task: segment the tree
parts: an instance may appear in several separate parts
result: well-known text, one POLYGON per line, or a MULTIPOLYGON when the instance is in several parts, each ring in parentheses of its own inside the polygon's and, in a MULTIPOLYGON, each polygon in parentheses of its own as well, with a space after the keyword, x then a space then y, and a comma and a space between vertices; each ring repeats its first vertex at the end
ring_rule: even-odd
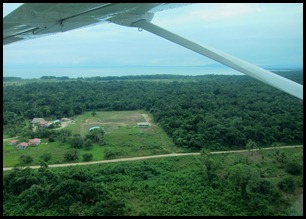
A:
POLYGON ((97 113, 94 111, 90 114, 94 117, 95 117, 97 113))
POLYGON ((83 145, 85 149, 85 150, 89 150, 93 148, 93 145, 90 139, 86 139, 83 145))
POLYGON ((208 157, 205 157, 204 162, 204 164, 206 168, 207 178, 209 182, 210 183, 211 183, 213 179, 217 177, 216 171, 218 167, 218 164, 212 159, 208 157))
POLYGON ((93 130, 85 136, 86 139, 90 139, 92 143, 98 143, 99 145, 103 145, 105 144, 104 140, 105 130, 104 132, 103 128, 98 128, 93 130))
POLYGON ((72 131, 70 130, 64 129, 60 129, 62 130, 59 130, 55 133, 57 133, 57 140, 63 143, 69 142, 70 138, 72 135, 72 131))
POLYGON ((69 216, 84 216, 84 204, 83 206, 81 202, 76 202, 69 206, 69 216))
POLYGON ((33 162, 33 158, 29 155, 21 155, 19 159, 19 162, 24 165, 29 164, 32 162, 33 162))
POLYGON ((51 154, 49 153, 45 153, 47 154, 44 154, 40 156, 43 161, 48 162, 51 158, 51 154))
POLYGON ((253 151, 257 146, 255 142, 253 140, 249 139, 246 145, 246 149, 248 149, 250 155, 251 153, 253 156, 253 151), (252 154, 251 152, 252 149, 252 154))
POLYGON ((48 166, 47 162, 43 161, 41 161, 40 164, 40 168, 45 169, 43 168, 48 168, 48 166))
POLYGON ((300 175, 302 174, 303 166, 297 161, 293 160, 289 162, 286 165, 286 172, 287 172, 293 175, 300 175))
POLYGON ((92 160, 93 156, 92 154, 88 153, 82 155, 84 161, 88 161, 92 160))
POLYGON ((53 135, 51 135, 48 139, 49 142, 55 142, 55 136, 53 135))
POLYGON ((288 158, 285 152, 282 152, 276 151, 275 155, 276 153, 276 159, 279 163, 284 164, 285 164, 288 158))
POLYGON ((241 163, 239 163, 229 168, 229 177, 236 186, 240 187, 241 196, 244 200, 246 198, 247 194, 247 188, 248 184, 250 181, 259 177, 259 174, 257 168, 254 166, 249 165, 241 163))
POLYGON ((206 155, 210 155, 211 153, 212 152, 208 149, 203 147, 200 152, 201 154, 201 155, 205 156, 206 155))
POLYGON ((260 193, 264 195, 269 195, 274 189, 274 187, 272 183, 266 180, 262 179, 262 180, 255 181, 252 186, 251 188, 252 192, 260 193))
POLYGON ((84 140, 81 136, 80 134, 76 134, 70 139, 70 143, 72 148, 76 148, 77 149, 82 148, 84 141, 84 140))
POLYGON ((296 189, 296 185, 294 179, 292 177, 288 177, 280 181, 277 185, 281 190, 287 193, 294 193, 295 189, 296 189))
POLYGON ((101 201, 96 203, 94 207, 93 205, 92 211, 92 215, 95 216, 120 216, 124 215, 124 212, 125 204, 122 200, 111 198, 110 198, 106 200, 101 202, 101 201))
POLYGON ((73 149, 68 151, 64 154, 64 159, 67 161, 73 161, 78 159, 78 151, 77 149, 73 149))

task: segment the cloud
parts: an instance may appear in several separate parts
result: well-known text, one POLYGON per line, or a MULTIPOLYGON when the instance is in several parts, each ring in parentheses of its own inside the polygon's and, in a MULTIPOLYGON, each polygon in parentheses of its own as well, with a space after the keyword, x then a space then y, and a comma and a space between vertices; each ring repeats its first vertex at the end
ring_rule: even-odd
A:
POLYGON ((189 26, 193 26, 200 23, 204 26, 208 25, 210 26, 214 23, 219 25, 219 22, 235 24, 231 22, 240 19, 239 24, 244 16, 250 16, 251 14, 258 13, 261 11, 260 5, 257 3, 252 4, 250 3, 217 3, 197 3, 188 6, 171 11, 171 10, 155 14, 156 18, 152 21, 160 24, 164 26, 182 26, 184 25, 189 26))
POLYGON ((209 3, 202 9, 196 9, 190 12, 188 16, 187 17, 191 19, 196 19, 194 18, 204 21, 216 21, 220 20, 224 21, 227 19, 235 19, 240 18, 244 15, 248 15, 253 13, 257 13, 261 11, 260 6, 256 3, 257 4, 243 3, 245 4, 238 3, 240 4, 234 3, 225 3, 213 4, 209 3))

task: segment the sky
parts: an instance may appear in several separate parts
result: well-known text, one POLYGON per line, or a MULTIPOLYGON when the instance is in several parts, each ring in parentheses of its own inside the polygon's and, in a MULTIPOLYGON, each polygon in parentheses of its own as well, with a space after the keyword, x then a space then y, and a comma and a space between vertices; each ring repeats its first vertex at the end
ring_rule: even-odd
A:
MULTIPOLYGON (((167 73, 176 74, 195 75, 204 74, 215 69, 217 62, 189 50, 146 31, 138 31, 137 28, 126 27, 110 23, 106 23, 99 25, 69 31, 35 39, 22 41, 3 46, 3 76, 12 76, 26 78, 38 78, 45 75, 77 77, 133 75, 146 74, 163 74, 167 73)), ((152 23, 197 43, 201 45, 208 45, 222 51, 254 64, 268 69, 279 68, 287 69, 293 67, 303 69, 303 3, 198 3, 155 13, 152 23)), ((22 4, 16 3, 3 3, 3 17, 22 4)), ((240 74, 226 66, 221 70, 222 74, 240 74)))

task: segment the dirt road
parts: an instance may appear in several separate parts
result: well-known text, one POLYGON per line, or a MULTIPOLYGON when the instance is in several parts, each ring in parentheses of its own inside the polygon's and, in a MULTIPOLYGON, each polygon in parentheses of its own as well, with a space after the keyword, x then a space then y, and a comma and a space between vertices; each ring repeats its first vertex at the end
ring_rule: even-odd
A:
POLYGON ((146 121, 150 126, 154 126, 154 123, 153 125, 151 121, 153 121, 151 120, 153 119, 146 114, 141 114, 146 121))
POLYGON ((16 136, 14 137, 3 139, 3 141, 5 141, 18 138, 20 136, 16 136))
MULTIPOLYGON (((167 154, 157 155, 147 156, 128 158, 124 158, 109 160, 96 161, 88 162, 71 163, 61 164, 52 164, 48 165, 49 168, 60 167, 71 166, 82 165, 86 165, 104 163, 120 162, 129 161, 158 158, 165 157, 184 156, 190 156, 201 155, 201 153, 173 153, 171 154, 167 154)), ((231 151, 222 151, 210 152, 210 154, 218 154, 235 153, 239 153, 248 152, 248 150, 233 150, 231 151)), ((303 145, 299 145, 295 146, 283 146, 266 148, 262 148, 261 150, 266 150, 281 149, 299 147, 303 147, 303 145)), ((4 166, 3 171, 7 171, 13 169, 13 167, 5 167, 4 166)), ((40 168, 40 166, 28 166, 31 168, 35 169, 40 168)), ((254 149, 250 151, 255 151, 260 150, 258 149, 254 149)))

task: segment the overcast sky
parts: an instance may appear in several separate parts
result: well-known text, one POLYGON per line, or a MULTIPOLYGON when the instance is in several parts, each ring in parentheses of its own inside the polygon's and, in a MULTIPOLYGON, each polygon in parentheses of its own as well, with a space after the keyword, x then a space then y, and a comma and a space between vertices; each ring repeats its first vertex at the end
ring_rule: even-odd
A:
MULTIPOLYGON (((82 72, 91 76, 97 75, 106 76, 106 72, 101 73, 103 68, 115 66, 126 68, 139 65, 146 66, 202 66, 217 63, 212 60, 195 53, 146 31, 139 32, 136 28, 125 27, 110 23, 75 30, 35 39, 23 41, 3 46, 4 76, 15 76, 27 78, 38 77, 45 75, 66 75, 72 77, 76 74, 82 72)), ((238 3, 225 4, 201 3, 172 9, 156 13, 151 22, 179 35, 200 44, 209 45, 237 57, 257 65, 266 67, 283 66, 303 67, 303 3, 269 3, 248 3, 244 4, 238 3)), ((8 3, 3 5, 3 17, 22 4, 8 3)))

